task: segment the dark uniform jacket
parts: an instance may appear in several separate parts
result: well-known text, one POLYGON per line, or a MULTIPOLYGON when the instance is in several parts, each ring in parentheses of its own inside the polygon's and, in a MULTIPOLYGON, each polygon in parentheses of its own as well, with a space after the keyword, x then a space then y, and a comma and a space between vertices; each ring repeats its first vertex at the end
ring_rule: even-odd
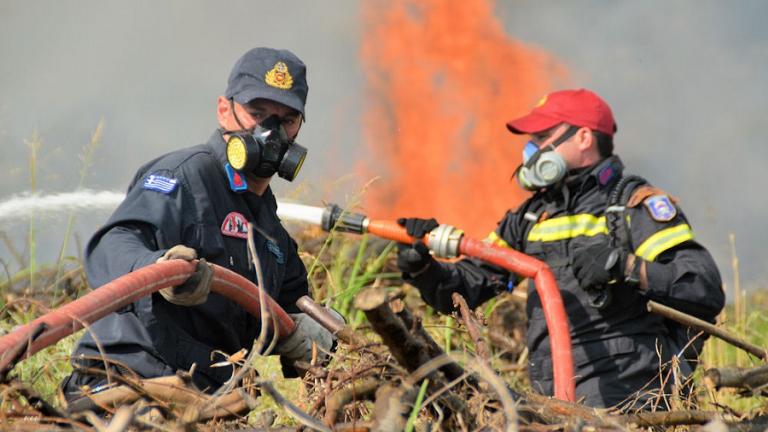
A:
MULTIPOLYGON (((218 132, 206 144, 176 151, 161 157, 140 168, 132 182, 126 198, 103 227, 95 234, 87 246, 85 264, 89 283, 95 288, 134 270, 153 263, 174 245, 182 244, 195 249, 199 257, 234 271, 256 283, 256 276, 247 252, 247 220, 256 225, 255 244, 266 286, 261 287, 289 313, 298 312, 294 301, 308 293, 306 270, 297 253, 297 247, 276 216, 276 200, 269 188, 261 197, 248 191, 234 192, 245 182, 226 166, 225 143, 218 132)), ((215 349, 231 355, 243 348, 251 349, 260 328, 259 322, 236 303, 213 292, 204 304, 192 307, 176 306, 155 293, 93 324, 76 346, 71 360, 92 367, 104 368, 103 361, 86 359, 99 356, 99 343, 108 358, 126 366, 145 378, 168 375, 196 364, 193 380, 199 388, 213 391, 226 381, 232 373, 231 367, 210 368, 211 364, 222 361, 222 357, 211 356, 215 349)), ((93 387, 103 382, 103 378, 75 373, 64 383, 65 391, 69 397, 84 383, 93 387)))
MULTIPOLYGON (((551 268, 558 283, 568 318, 573 347, 577 397, 592 406, 612 406, 633 401, 639 392, 643 393, 633 406, 652 400, 651 393, 658 394, 661 389, 657 348, 662 352, 662 364, 681 351, 687 342, 686 329, 646 311, 646 301, 651 299, 712 322, 725 304, 720 275, 709 253, 694 240, 693 233, 684 215, 666 196, 644 202, 628 210, 631 252, 647 261, 648 290, 642 293, 636 286, 614 286, 612 303, 601 311, 593 307, 574 275, 570 262, 570 253, 575 247, 605 242, 608 234, 605 215, 609 194, 624 169, 620 160, 615 156, 567 178, 562 188, 536 193, 516 211, 509 211, 486 240, 500 246, 513 248, 546 262, 551 268), (659 198, 669 205, 664 218, 672 217, 667 221, 658 221, 648 204, 659 198)), ((451 291, 462 293, 474 307, 514 284, 507 272, 471 259, 464 259, 455 264, 432 265, 424 272, 409 281, 419 288, 425 301, 444 312, 452 310, 451 291)), ((527 305, 528 323, 529 375, 533 388, 548 396, 553 394, 550 342, 539 295, 530 280, 527 305)), ((685 361, 681 361, 682 372, 693 370, 685 361)))

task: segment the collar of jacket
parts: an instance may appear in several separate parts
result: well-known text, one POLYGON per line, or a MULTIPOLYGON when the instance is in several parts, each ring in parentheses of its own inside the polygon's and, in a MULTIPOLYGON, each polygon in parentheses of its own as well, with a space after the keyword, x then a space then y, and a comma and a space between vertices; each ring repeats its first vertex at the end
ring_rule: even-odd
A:
POLYGON ((217 160, 220 164, 223 169, 228 162, 226 151, 226 144, 220 131, 217 129, 211 136, 208 141, 208 145, 212 150, 217 160))
POLYGON ((574 190, 580 187, 590 187, 597 184, 602 189, 609 189, 622 175, 624 170, 624 166, 618 155, 613 155, 591 166, 569 171, 568 175, 565 179, 565 184, 569 189, 574 190))
POLYGON ((569 171, 565 179, 557 184, 539 192, 534 196, 541 196, 546 202, 555 203, 558 207, 563 206, 569 209, 573 201, 578 196, 587 191, 597 188, 604 194, 608 195, 616 183, 621 177, 625 167, 617 155, 613 155, 591 166, 569 171))

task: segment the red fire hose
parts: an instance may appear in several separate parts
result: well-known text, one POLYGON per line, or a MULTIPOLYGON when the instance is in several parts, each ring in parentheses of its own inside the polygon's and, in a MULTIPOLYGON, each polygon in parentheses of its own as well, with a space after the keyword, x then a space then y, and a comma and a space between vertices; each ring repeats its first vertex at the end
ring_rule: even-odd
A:
MULTIPOLYGON (((46 314, 0 338, 0 363, 4 362, 11 351, 29 337, 42 323, 46 329, 31 343, 25 354, 29 356, 84 327, 127 305, 160 289, 181 284, 195 271, 197 261, 173 260, 150 265, 125 275, 89 293, 82 297, 46 314)), ((234 301, 255 317, 260 317, 260 297, 259 288, 247 279, 225 268, 212 264, 214 272, 211 290, 234 301)), ((266 310, 271 312, 276 317, 278 337, 283 337, 293 332, 294 323, 290 316, 268 295, 263 295, 267 299, 266 310)))
MULTIPOLYGON (((173 260, 148 266, 126 275, 56 310, 52 311, 0 338, 0 364, 4 364, 20 344, 39 331, 43 324, 44 329, 27 348, 26 354, 31 355, 114 311, 163 288, 177 285, 185 281, 195 271, 196 261, 173 260)), ((454 254, 475 257, 504 268, 516 274, 533 279, 542 303, 551 343, 555 397, 564 400, 575 401, 575 385, 570 334, 562 298, 553 275, 545 263, 512 249, 494 246, 477 240, 464 237, 462 232, 448 226, 442 226, 420 239, 433 249, 440 249, 439 257, 454 254)), ((403 243, 411 243, 414 239, 407 234, 404 228, 391 221, 373 220, 358 214, 344 214, 335 205, 323 214, 322 228, 359 233, 369 232, 380 237, 403 243)), ((259 289, 244 277, 213 264, 214 272, 212 290, 238 303, 254 316, 260 317, 259 289)), ((266 295, 267 302, 266 309, 274 313, 277 323, 277 336, 283 337, 293 332, 294 323, 281 307, 266 295)))
MULTIPOLYGON (((489 263, 494 264, 521 276, 533 279, 542 304, 551 344, 554 389, 555 397, 562 400, 575 401, 575 386, 572 347, 567 317, 561 295, 555 279, 547 264, 513 249, 499 247, 461 235, 455 238, 458 244, 458 254, 478 258, 489 263)), ((402 243, 412 243, 414 239, 407 234, 404 228, 393 222, 381 220, 367 220, 363 225, 366 231, 377 236, 402 243)), ((431 246, 428 233, 421 241, 431 246)))

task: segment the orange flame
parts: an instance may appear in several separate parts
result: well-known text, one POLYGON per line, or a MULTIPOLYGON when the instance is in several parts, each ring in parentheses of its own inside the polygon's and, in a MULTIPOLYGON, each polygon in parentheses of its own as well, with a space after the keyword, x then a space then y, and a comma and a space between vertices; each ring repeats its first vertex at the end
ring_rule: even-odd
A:
POLYGON ((510 178, 521 157, 523 139, 507 132, 505 122, 527 112, 540 97, 566 78, 566 71, 549 55, 510 39, 493 15, 494 6, 491 0, 388 0, 367 2, 362 6, 364 27, 361 53, 367 88, 367 104, 364 116, 364 138, 372 156, 360 169, 367 177, 380 176, 365 196, 365 211, 373 217, 430 216, 463 229, 472 236, 486 236, 508 208, 514 207, 527 196, 510 178))

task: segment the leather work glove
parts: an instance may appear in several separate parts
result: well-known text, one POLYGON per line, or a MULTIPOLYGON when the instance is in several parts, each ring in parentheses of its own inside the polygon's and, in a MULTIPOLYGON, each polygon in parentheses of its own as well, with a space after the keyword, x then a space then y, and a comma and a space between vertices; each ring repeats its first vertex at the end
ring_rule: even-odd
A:
MULTIPOLYGON (((200 259, 197 264, 196 270, 186 281, 179 285, 161 289, 159 292, 165 299, 171 303, 182 306, 193 306, 205 303, 210 292, 210 286, 213 279, 213 270, 209 264, 204 259, 200 259)), ((197 254, 195 250, 183 245, 176 245, 171 248, 161 257, 156 262, 162 262, 174 259, 182 259, 187 261, 191 261, 197 258, 197 254)))
POLYGON ((612 284, 623 282, 625 277, 625 270, 628 254, 624 249, 611 247, 607 242, 572 249, 570 258, 573 270, 575 275, 579 282, 581 287, 586 290, 593 289, 612 284))
POLYGON ((192 248, 180 244, 172 247, 166 251, 162 257, 158 258, 156 262, 161 262, 170 260, 175 259, 182 259, 187 261, 191 261, 197 258, 197 252, 192 248))
POLYGON ((400 226, 405 227, 408 235, 419 239, 434 229, 439 226, 439 224, 436 219, 432 218, 428 219, 416 218, 400 218, 396 220, 400 226))
MULTIPOLYGON (((336 338, 332 333, 308 315, 304 313, 290 314, 294 321, 295 325, 295 331, 277 343, 274 351, 278 354, 292 362, 300 361, 311 364, 313 347, 313 343, 317 344, 318 363, 324 365, 331 359, 329 353, 334 350, 336 338)), ((331 313, 336 315, 341 322, 345 319, 333 309, 328 309, 331 313)))

